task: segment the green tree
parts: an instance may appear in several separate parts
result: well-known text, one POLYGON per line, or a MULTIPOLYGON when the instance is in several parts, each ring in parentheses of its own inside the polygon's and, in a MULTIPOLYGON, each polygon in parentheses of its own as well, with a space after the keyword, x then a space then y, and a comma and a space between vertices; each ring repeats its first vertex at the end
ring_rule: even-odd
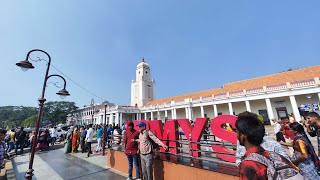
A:
POLYGON ((33 115, 24 120, 23 125, 25 127, 35 127, 37 116, 38 115, 33 115))
POLYGON ((78 108, 75 104, 74 102, 60 101, 51 101, 46 103, 45 103, 43 115, 42 119, 43 121, 47 121, 47 120, 51 121, 53 125, 55 125, 61 123, 65 123, 66 121, 67 115, 73 113, 71 112, 75 110, 78 108))

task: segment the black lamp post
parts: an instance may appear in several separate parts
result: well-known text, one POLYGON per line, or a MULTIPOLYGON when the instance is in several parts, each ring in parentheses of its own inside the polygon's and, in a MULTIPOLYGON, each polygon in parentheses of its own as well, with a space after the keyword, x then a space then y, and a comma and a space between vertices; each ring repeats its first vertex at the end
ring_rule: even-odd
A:
POLYGON ((105 142, 106 136, 106 131, 105 126, 106 128, 106 115, 107 103, 105 103, 104 106, 105 106, 104 109, 104 116, 103 131, 103 148, 102 146, 103 150, 103 155, 105 155, 105 150, 106 140, 105 142))
POLYGON ((61 98, 63 98, 70 95, 68 91, 66 89, 66 80, 61 76, 56 74, 50 75, 48 75, 50 67, 51 59, 50 55, 46 52, 42 50, 38 49, 33 49, 27 53, 26 59, 15 64, 18 66, 24 71, 27 71, 28 69, 32 69, 35 67, 29 61, 29 57, 32 52, 38 51, 44 53, 48 56, 49 59, 47 63, 47 67, 44 80, 41 97, 38 99, 39 103, 39 107, 38 116, 36 121, 36 125, 35 134, 32 144, 31 153, 29 164, 29 168, 26 173, 25 175, 25 179, 28 180, 32 180, 33 172, 33 164, 35 151, 36 145, 39 129, 39 125, 43 111, 44 103, 46 101, 45 97, 44 99, 47 82, 47 81, 50 77, 54 77, 54 76, 62 78, 64 82, 64 86, 62 90, 61 90, 57 93, 56 94, 60 95, 61 98))

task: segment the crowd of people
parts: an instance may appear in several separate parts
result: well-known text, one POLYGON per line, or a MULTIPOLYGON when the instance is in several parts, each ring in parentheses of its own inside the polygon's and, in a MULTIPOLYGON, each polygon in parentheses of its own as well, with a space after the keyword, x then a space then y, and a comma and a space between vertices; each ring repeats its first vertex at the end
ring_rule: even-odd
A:
POLYGON ((237 151, 236 155, 237 159, 236 163, 239 167, 239 179, 244 180, 281 179, 300 179, 311 180, 320 179, 320 166, 319 162, 320 148, 318 148, 318 156, 307 134, 307 133, 312 137, 317 136, 318 146, 320 145, 320 116, 315 112, 311 112, 306 115, 306 121, 302 122, 301 124, 292 120, 290 123, 290 118, 284 118, 280 121, 274 120, 274 130, 276 138, 266 136, 265 127, 258 118, 257 115, 249 112, 245 112, 240 114, 239 114, 236 123, 236 131, 238 140, 237 151), (288 151, 284 146, 292 148, 292 151, 288 151))
MULTIPOLYGON (((243 112, 238 115, 234 129, 230 124, 226 124, 223 128, 229 131, 235 131, 237 135, 238 141, 236 151, 236 164, 239 168, 239 179, 244 180, 277 179, 287 179, 287 178, 312 180, 316 179, 320 179, 320 165, 319 161, 320 149, 320 116, 315 112, 308 113, 305 117, 306 120, 302 122, 295 122, 295 120, 289 117, 284 118, 280 120, 273 120, 274 124, 274 137, 267 134, 264 126, 256 114, 249 112, 243 112), (310 137, 317 137, 318 145, 318 155, 310 141, 310 137)), ((136 175, 135 179, 140 179, 142 177, 147 180, 153 180, 153 157, 155 151, 154 144, 161 146, 165 149, 169 148, 159 140, 152 131, 146 130, 146 125, 144 121, 137 124, 139 131, 135 130, 133 122, 129 122, 127 128, 125 124, 121 126, 111 124, 105 127, 105 138, 103 135, 104 130, 103 125, 71 126, 66 134, 65 153, 77 153, 79 149, 89 157, 92 153, 91 146, 95 135, 98 143, 94 152, 102 151, 103 141, 106 141, 106 148, 111 147, 111 144, 123 145, 128 162, 128 180, 133 179, 132 172, 135 165, 136 175)), ((3 160, 13 149, 16 155, 22 155, 26 143, 32 143, 35 135, 34 132, 26 132, 23 127, 9 130, 0 129, 0 166, 3 166, 3 160)), ((37 147, 40 150, 47 150, 50 145, 53 146, 58 138, 57 129, 54 127, 50 129, 41 129, 38 136, 37 147)))

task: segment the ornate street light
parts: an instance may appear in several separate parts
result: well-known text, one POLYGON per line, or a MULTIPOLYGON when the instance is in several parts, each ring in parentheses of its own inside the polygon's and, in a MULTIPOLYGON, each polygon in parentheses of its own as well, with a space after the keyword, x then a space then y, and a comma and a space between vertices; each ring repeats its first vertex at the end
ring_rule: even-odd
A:
MULTIPOLYGON (((49 54, 46 52, 42 50, 38 49, 33 49, 27 53, 26 59, 15 64, 18 66, 24 71, 31 69, 35 68, 34 67, 29 61, 29 57, 32 52, 38 51, 43 53, 47 55, 49 59, 47 63, 47 67, 43 85, 41 97, 38 99, 39 103, 39 109, 37 118, 36 123, 35 135, 32 143, 30 160, 29 163, 29 168, 26 173, 25 175, 25 179, 28 180, 32 180, 33 172, 33 164, 35 151, 36 145, 39 129, 39 125, 43 111, 44 103, 46 100, 44 97, 47 84, 47 80, 51 77, 55 77, 53 76, 60 77, 64 82, 64 86, 62 90, 61 90, 57 93, 61 98, 65 98, 65 97, 70 95, 68 91, 66 89, 66 81, 62 76, 55 74, 48 76, 51 62, 51 58, 49 54)), ((40 61, 43 59, 39 59, 40 61)))

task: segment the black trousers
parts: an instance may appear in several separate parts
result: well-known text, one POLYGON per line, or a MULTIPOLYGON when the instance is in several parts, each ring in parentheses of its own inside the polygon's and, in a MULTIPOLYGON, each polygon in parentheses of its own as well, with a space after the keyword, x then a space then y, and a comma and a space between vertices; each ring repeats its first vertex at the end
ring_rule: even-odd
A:
POLYGON ((276 139, 279 143, 281 141, 286 142, 282 132, 278 132, 276 135, 276 139))
POLYGON ((92 154, 91 147, 91 142, 87 142, 86 145, 88 149, 88 153, 87 155, 89 158, 90 154, 92 154))

